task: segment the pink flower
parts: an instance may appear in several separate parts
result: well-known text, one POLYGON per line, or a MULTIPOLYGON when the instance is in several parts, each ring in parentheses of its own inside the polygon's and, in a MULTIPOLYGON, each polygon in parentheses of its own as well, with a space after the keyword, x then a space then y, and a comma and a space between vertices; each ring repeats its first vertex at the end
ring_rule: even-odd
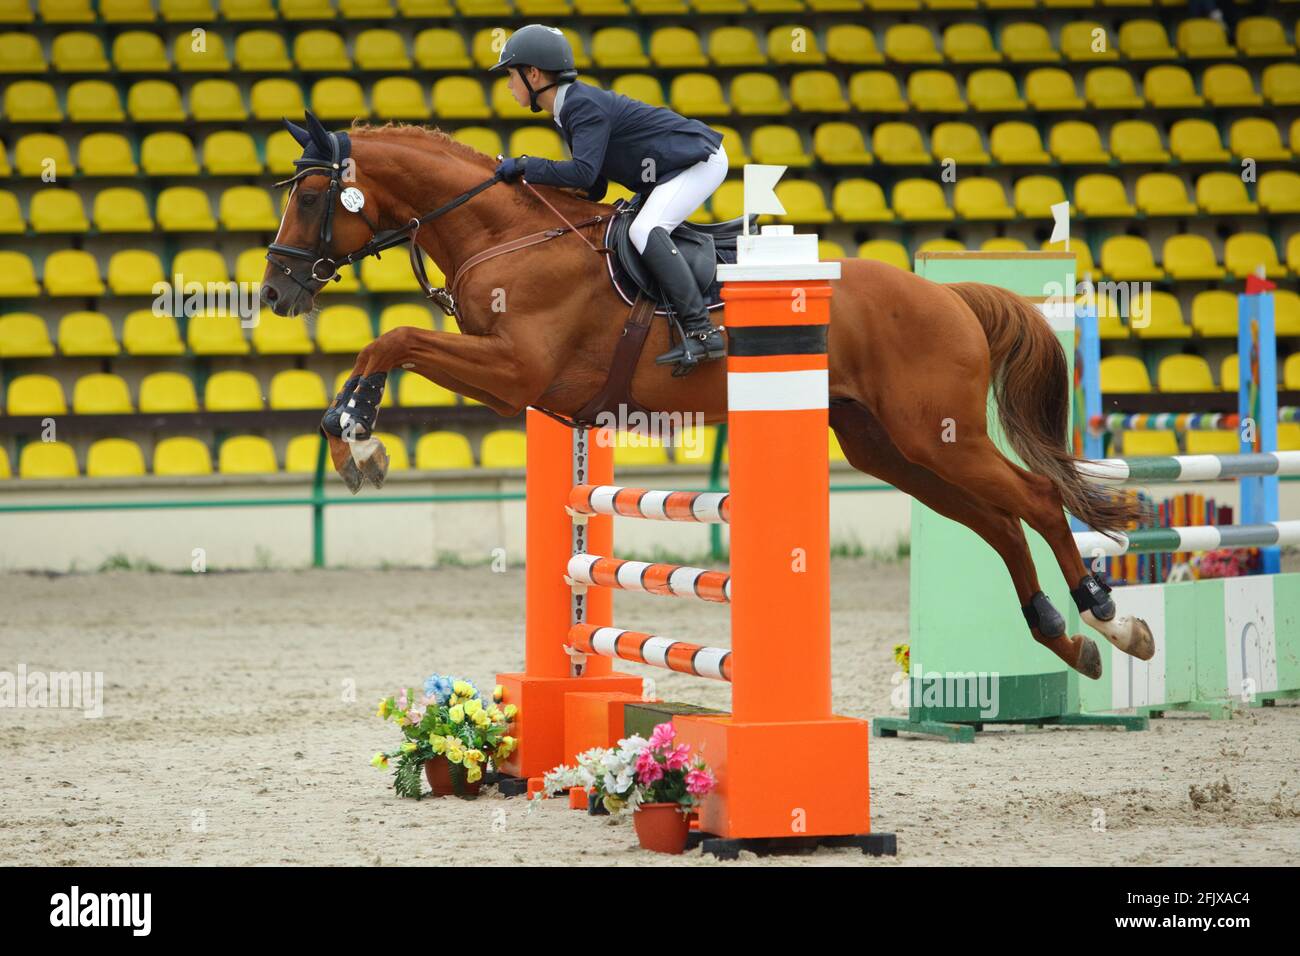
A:
POLYGON ((639 755, 636 762, 636 770, 638 782, 645 786, 654 783, 663 778, 663 767, 655 758, 654 754, 647 749, 639 755))
POLYGON ((398 709, 402 710, 406 710, 409 705, 406 691, 404 688, 399 690, 396 702, 398 709))
POLYGON ((690 758, 690 745, 682 744, 667 752, 665 764, 667 769, 671 771, 681 770, 689 764, 690 758))
POLYGON ((652 750, 660 750, 668 747, 672 744, 675 734, 673 726, 669 721, 656 726, 649 741, 649 748, 652 750))
POLYGON ((694 769, 687 772, 685 779, 686 791, 695 796, 704 796, 713 790, 716 783, 710 771, 698 769, 694 769))

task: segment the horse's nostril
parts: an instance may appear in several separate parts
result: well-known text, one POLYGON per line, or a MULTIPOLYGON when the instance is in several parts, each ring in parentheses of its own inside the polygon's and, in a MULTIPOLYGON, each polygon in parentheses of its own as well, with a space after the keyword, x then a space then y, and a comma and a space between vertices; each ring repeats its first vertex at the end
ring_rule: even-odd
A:
POLYGON ((278 294, 274 288, 268 284, 263 284, 260 289, 260 297, 263 303, 269 305, 273 305, 278 298, 278 294))

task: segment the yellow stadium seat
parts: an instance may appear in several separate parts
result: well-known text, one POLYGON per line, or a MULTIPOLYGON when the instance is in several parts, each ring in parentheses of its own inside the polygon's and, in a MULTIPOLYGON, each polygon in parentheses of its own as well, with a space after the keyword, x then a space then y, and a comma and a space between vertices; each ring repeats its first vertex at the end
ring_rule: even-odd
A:
POLYGON ((1230 129, 1229 144, 1232 152, 1239 158, 1251 158, 1257 160, 1289 160, 1293 158, 1292 151, 1282 145, 1280 131, 1273 120, 1262 118, 1248 118, 1235 121, 1230 129))
POLYGON ((1139 358, 1126 355, 1115 355, 1102 358, 1099 367, 1101 391, 1105 393, 1147 393, 1153 390, 1146 367, 1139 358))
MULTIPOLYGON (((290 473, 313 473, 316 469, 317 458, 321 451, 322 439, 320 434, 306 434, 292 437, 286 445, 284 471, 290 473)), ((328 452, 326 452, 325 467, 328 468, 328 452)))
POLYGON ((288 369, 277 373, 271 380, 269 405, 270 409, 303 410, 324 409, 329 403, 329 398, 326 394, 324 383, 320 376, 313 372, 301 369, 288 369))
POLYGON ((556 130, 542 127, 529 127, 516 130, 511 136, 508 155, 526 155, 555 160, 565 159, 564 147, 556 130))
POLYGON ((432 88, 433 112, 437 117, 449 119, 485 119, 493 115, 484 98, 483 88, 478 80, 470 77, 453 76, 437 79, 432 88))
POLYGON ((1097 128, 1090 123, 1078 121, 1064 121, 1054 125, 1049 135, 1048 149, 1061 163, 1100 164, 1109 163, 1110 157, 1103 146, 1097 128))
POLYGON ((267 171, 273 174, 291 174, 295 169, 292 162, 301 156, 303 151, 287 130, 277 130, 266 138, 264 146, 267 171))
POLYGON ((1297 51, 1295 46, 1287 41, 1285 32, 1279 20, 1266 16, 1243 18, 1237 25, 1236 34, 1237 45, 1247 57, 1295 56, 1297 51))
POLYGON ((426 307, 408 303, 403 303, 390 306, 384 309, 380 316, 380 335, 384 334, 396 328, 403 327, 411 327, 429 331, 435 331, 432 313, 426 307))
POLYGON ((1234 430, 1224 430, 1220 429, 1211 431, 1194 431, 1186 433, 1186 454, 1191 455, 1214 454, 1218 455, 1235 454, 1240 452, 1240 435, 1234 430))
POLYGON ((338 0, 339 12, 345 19, 386 19, 394 16, 394 11, 389 0, 338 0))
POLYGON ((40 295, 40 288, 36 280, 31 260, 23 253, 12 251, 0 250, 0 297, 26 297, 40 295))
POLYGON ((1169 141, 1170 150, 1176 158, 1184 162, 1208 162, 1225 161, 1231 158, 1230 153, 1223 148, 1217 128, 1209 121, 1197 119, 1184 119, 1175 122, 1170 128, 1169 141))
POLYGON ((1163 65, 1150 68, 1143 77, 1143 94, 1151 106, 1162 109, 1199 107, 1205 104, 1204 98, 1196 92, 1191 74, 1184 67, 1169 65, 1163 65))
POLYGON ((187 334, 190 350, 197 355, 247 355, 251 348, 243 333, 240 320, 237 316, 213 312, 198 314, 189 318, 187 334))
POLYGON ((1068 61, 1086 63, 1119 59, 1119 52, 1115 48, 1107 30, 1100 24, 1094 21, 1081 20, 1067 23, 1060 30, 1060 50, 1068 61), (1097 43, 1099 37, 1105 42, 1097 43))
POLYGON ((173 258, 170 269, 176 283, 183 286, 196 283, 201 285, 229 283, 229 277, 224 256, 216 249, 194 248, 181 251, 173 258))
POLYGON ((1279 262, 1276 250, 1271 239, 1262 233, 1244 232, 1235 232, 1226 239, 1224 250, 1224 265, 1231 274, 1240 280, 1255 273, 1260 266, 1264 267, 1266 278, 1280 278, 1285 275, 1285 270, 1279 262))
POLYGON ((978 111, 1023 111, 1028 107, 1025 101, 1019 94, 1014 77, 1008 72, 998 69, 979 69, 971 72, 967 79, 966 96, 970 104, 978 111))
POLYGON ((356 353, 370 343, 374 337, 369 318, 363 310, 356 306, 349 305, 328 306, 319 313, 316 324, 316 339, 319 350, 326 353, 356 353))
POLYGON ((89 176, 135 176, 139 170, 133 157, 130 143, 120 134, 108 132, 96 132, 85 135, 79 145, 78 154, 82 172, 89 176))
POLYGON ((0 479, 8 479, 12 477, 12 472, 9 460, 8 454, 3 445, 0 445, 0 479))
POLYGON ((155 295, 155 285, 165 281, 162 275, 162 263, 156 255, 142 248, 124 248, 114 253, 108 261, 108 286, 113 295, 155 295))
POLYGON ((164 20, 170 22, 209 22, 215 19, 215 11, 210 0, 159 0, 159 12, 164 20))
POLYGON ((1206 99, 1213 105, 1221 107, 1236 106, 1254 106, 1262 104, 1264 98, 1256 92, 1251 75, 1245 68, 1234 64, 1220 64, 1206 69, 1202 82, 1206 99))
POLYGON ((311 72, 351 71, 352 64, 341 36, 334 31, 321 29, 310 29, 302 32, 294 39, 293 50, 294 61, 300 70, 311 72))
POLYGON ((505 76, 491 84, 489 96, 490 112, 501 119, 510 120, 524 120, 535 121, 536 117, 530 112, 528 107, 520 105, 514 98, 510 90, 505 76))
MULTIPOLYGON (((7 234, 20 235, 28 230, 16 195, 8 191, 0 190, 0 234, 7 234)), ((0 277, 0 283, 4 283, 3 277, 0 277)))
POLYGON ((891 112, 900 113, 906 111, 907 105, 903 99, 897 78, 892 73, 881 70, 871 70, 856 73, 850 78, 849 97, 854 108, 866 112, 891 112))
POLYGON ((794 74, 790 81, 790 99, 796 109, 806 112, 830 112, 841 113, 849 111, 849 105, 843 95, 838 78, 831 71, 809 70, 794 74))
POLYGON ((44 265, 44 285, 46 293, 53 296, 101 296, 105 291, 94 256, 85 250, 62 249, 51 253, 46 259, 44 265))
POLYGON ((760 48, 755 34, 745 27, 733 26, 720 26, 710 32, 708 42, 709 57, 719 66, 734 67, 760 66, 766 64, 766 58, 760 48))
POLYGON ((132 440, 121 438, 104 438, 93 442, 88 449, 86 463, 86 476, 93 478, 111 478, 140 477, 145 474, 144 456, 138 444, 132 440))
POLYGON ((784 221, 792 223, 829 223, 835 218, 826 205, 825 195, 820 184, 805 180, 787 180, 777 183, 776 194, 786 210, 784 221))
POLYGON ((303 316, 280 316, 268 309, 259 311, 256 322, 252 330, 252 343, 258 354, 274 354, 278 355, 299 354, 310 354, 314 349, 306 329, 306 322, 303 316))
POLYGON ((1132 77, 1125 69, 1118 67, 1098 67, 1089 71, 1085 78, 1085 95, 1090 105, 1102 109, 1142 109, 1146 104, 1135 88, 1132 77))
POLYGON ((19 80, 7 85, 4 92, 3 114, 10 122, 47 123, 56 123, 63 121, 63 112, 59 105, 53 87, 46 83, 39 81, 19 80))
POLYGON ((194 84, 190 92, 190 110, 194 119, 200 121, 219 121, 234 122, 246 120, 248 116, 239 87, 232 81, 221 79, 201 79, 194 84))
POLYGON ((860 127, 854 123, 835 121, 820 123, 815 129, 813 135, 813 153, 820 161, 829 165, 855 165, 870 164, 873 160, 864 140, 860 127))
POLYGON ((909 123, 897 122, 882 122, 875 126, 872 136, 872 150, 881 163, 892 165, 905 165, 928 164, 931 158, 922 141, 920 131, 917 127, 909 123))
POLYGON ((1196 187, 1197 203, 1207 213, 1220 215, 1233 214, 1252 214, 1258 212, 1258 204, 1249 199, 1243 182, 1238 173, 1217 172, 1203 174, 1197 181, 1196 187))
POLYGON ((959 215, 967 220, 1008 220, 1015 217, 1015 211, 1007 202, 1005 193, 1000 182, 996 179, 981 177, 959 177, 955 187, 953 205, 959 215))
POLYGON ((722 101, 720 88, 715 80, 702 74, 689 74, 690 83, 680 76, 674 81, 670 91, 670 102, 683 113, 696 116, 725 115, 733 109, 740 115, 783 115, 791 112, 791 104, 786 100, 775 76, 761 73, 744 73, 736 76, 730 85, 731 107, 722 101), (691 94, 690 99, 685 92, 688 88, 691 94))
POLYGON ((833 240, 818 239, 818 253, 820 261, 841 260, 849 257, 843 247, 837 242, 833 240))
POLYGON ((72 479, 78 477, 78 470, 74 451, 70 445, 57 441, 33 441, 24 445, 19 460, 19 477, 25 479, 43 479, 47 480, 72 479))
POLYGON ((991 237, 983 242, 980 247, 980 251, 991 252, 1021 252, 1028 251, 1026 244, 1021 240, 1011 237, 991 237))
POLYGON ((858 258, 867 259, 886 263, 906 271, 911 271, 911 260, 902 245, 892 240, 871 240, 861 244, 857 251, 858 258))
POLYGON ((218 471, 222 474, 263 474, 276 472, 277 468, 274 450, 267 439, 257 436, 236 436, 227 439, 221 443, 218 455, 218 471))
POLYGON ((1179 55, 1177 50, 1171 46, 1163 24, 1153 19, 1133 19, 1121 24, 1119 32, 1119 48, 1126 58, 1132 61, 1144 61, 1177 59, 1179 55))
POLYGON ((273 208, 270 196, 265 189, 255 186, 236 186, 223 191, 220 202, 219 217, 223 227, 229 230, 257 230, 274 232, 278 230, 280 221, 273 208))
MULTIPOLYGON (((1233 293, 1220 289, 1202 291, 1195 295, 1192 302, 1192 326, 1197 335, 1207 338, 1236 338, 1238 333, 1238 311, 1237 298, 1233 293)), ((1237 375, 1236 354, 1225 357, 1221 368, 1220 381, 1224 390, 1237 390, 1237 375)))
POLYGON ((0 0, 0 23, 11 24, 32 23, 36 19, 30 0, 0 0))
POLYGON ((413 52, 416 65, 425 70, 471 69, 474 65, 468 54, 463 37, 454 30, 442 28, 425 29, 416 34, 413 45, 413 52))
MULTIPOLYGON (((1292 63, 1279 63, 1268 66, 1263 70, 1260 90, 1268 102, 1274 105, 1293 105, 1300 104, 1300 64, 1292 63)), ((1291 141, 1293 149, 1300 144, 1293 136, 1291 141)))
POLYGON ((60 322, 58 332, 59 351, 68 356, 116 356, 121 352, 108 317, 99 312, 79 311, 64 315, 60 322))
POLYGON ((1085 107, 1085 103, 1077 94, 1077 89, 1074 78, 1065 70, 1057 68, 1038 68, 1030 72, 1025 79, 1025 97, 1033 109, 1046 111, 1081 110, 1085 107))
POLYGON ((30 133, 21 137, 14 146, 14 162, 18 175, 28 177, 42 177, 52 174, 57 177, 75 173, 76 167, 71 158, 67 143, 62 136, 50 133, 30 133))
POLYGON ((153 176, 184 176, 199 175, 199 168, 191 141, 184 134, 168 131, 148 134, 141 143, 141 164, 146 173, 153 176))
POLYGON ((1157 389, 1163 392, 1218 392, 1208 363, 1202 356, 1177 354, 1167 356, 1160 360, 1157 371, 1157 389))
POLYGON ((891 206, 900 219, 912 221, 942 221, 954 219, 956 214, 947 205, 943 190, 936 181, 925 179, 906 179, 897 183, 893 189, 891 206))
POLYGON ((1187 18, 1179 23, 1176 33, 1176 45, 1183 55, 1191 59, 1210 58, 1236 59, 1237 51, 1228 43, 1223 24, 1208 18, 1187 18))
POLYGON ((51 63, 56 71, 77 73, 107 72, 110 66, 101 41, 97 35, 84 31, 68 31, 55 35, 51 43, 51 63))
POLYGON ((483 468, 523 468, 526 463, 526 437, 524 431, 514 430, 495 430, 484 435, 480 448, 480 460, 483 468))
MULTIPOLYGON (((1226 274, 1224 269, 1218 265, 1213 248, 1206 237, 1192 234, 1173 235, 1165 240, 1162 253, 1162 266, 1173 279, 1223 279, 1226 274)), ((1197 322, 1193 313, 1193 325, 1197 322)))
POLYGON ((625 440, 621 440, 613 448, 614 467, 619 468, 630 468, 664 466, 671 464, 667 447, 657 441, 633 444, 630 436, 625 440))
POLYGON ((463 434, 447 431, 437 431, 423 435, 417 443, 415 456, 416 468, 423 470, 441 470, 470 469, 474 467, 473 454, 468 440, 463 434))
POLYGON ((54 348, 44 319, 32 313, 15 312, 0 316, 0 359, 52 357, 54 353, 54 348))
POLYGON ((876 35, 859 23, 837 23, 826 30, 826 54, 832 61, 859 66, 884 63, 885 57, 876 46, 876 35))
POLYGON ((907 82, 907 98, 916 109, 932 112, 964 112, 966 108, 954 75, 944 70, 917 70, 910 75, 907 82))
POLYGON ((172 84, 166 81, 149 79, 133 83, 128 92, 127 103, 129 114, 134 121, 147 123, 160 122, 180 122, 186 119, 187 115, 181 101, 179 90, 172 84))
POLYGON ((1025 176, 1016 181, 1013 194, 1014 205, 1023 217, 1033 219, 1049 218, 1052 214, 1050 206, 1066 201, 1064 190, 1059 178, 1050 176, 1025 176))
POLYGON ((1021 165, 1045 165, 1051 163, 1051 156, 1044 148, 1037 129, 1033 124, 1016 121, 1008 121, 996 125, 990 133, 990 152, 999 163, 1021 165))
MULTIPOLYGON (((231 67, 221 35, 214 31, 205 31, 197 36, 189 32, 178 34, 173 44, 173 59, 176 68, 182 72, 228 72, 231 67)), ((206 5, 208 0, 199 0, 206 5)))
POLYGON ((37 5, 42 20, 47 23, 91 23, 95 18, 89 0, 38 0, 37 5))
POLYGON ((682 26, 659 27, 651 34, 649 46, 650 57, 655 66, 662 68, 683 69, 707 68, 710 64, 701 47, 698 34, 682 26))
POLYGON ((595 30, 592 36, 591 55, 597 66, 606 69, 646 68, 651 64, 642 47, 639 33, 630 29, 619 27, 608 27, 595 30))
POLYGON ((185 346, 180 337, 176 320, 170 315, 157 315, 150 309, 140 309, 128 313, 124 320, 122 341, 129 355, 184 355, 185 346))
POLYGON ((1172 157, 1164 147, 1158 131, 1151 123, 1141 120, 1125 120, 1112 125, 1110 136, 1110 152, 1122 163, 1168 163, 1172 157))
POLYGON ((665 106, 666 102, 662 85, 657 77, 647 74, 622 74, 615 79, 610 88, 615 92, 631 98, 640 100, 654 106, 665 106))
POLYGON ((1157 290, 1151 292, 1149 296, 1135 295, 1130 299, 1128 313, 1129 325, 1136 337, 1143 339, 1183 339, 1192 337, 1192 329, 1184 319, 1178 299, 1170 293, 1157 290))
POLYGON ((188 376, 174 372, 157 372, 146 376, 141 380, 139 396, 139 409, 141 413, 161 414, 172 413, 195 413, 199 411, 197 397, 193 383, 188 376))
POLYGON ((1300 213, 1300 174, 1287 170, 1275 170, 1264 173, 1260 177, 1258 188, 1259 204, 1263 210, 1272 213, 1300 213))
POLYGON ((101 191, 94 197, 93 216, 96 227, 103 232, 154 232, 154 225, 145 197, 140 191, 127 187, 112 187, 101 191))
POLYGON ((818 45, 816 32, 803 25, 787 24, 771 28, 767 35, 767 54, 769 62, 779 65, 815 65, 827 63, 827 58, 818 45))
POLYGON ((1286 251, 1286 258, 1287 264, 1293 274, 1300 275, 1300 232, 1296 232, 1287 240, 1286 251))
POLYGON ((1198 211, 1196 205, 1189 198, 1181 176, 1169 173, 1148 173, 1139 177, 1136 186, 1136 205, 1144 213, 1149 216, 1171 215, 1186 216, 1195 216, 1198 211))
POLYGON ((278 72, 291 70, 293 65, 281 34, 269 29, 256 29, 240 33, 236 39, 234 57, 236 67, 242 72, 278 72))
POLYGON ((266 246, 257 246, 242 251, 237 255, 234 276, 236 282, 245 283, 251 286, 260 286, 266 270, 266 246))
POLYGON ((74 385, 72 410, 76 414, 129 414, 134 411, 126 382, 120 376, 102 373, 92 373, 80 377, 74 385))
POLYGON ((1161 280, 1165 278, 1164 272, 1155 265, 1152 251, 1146 240, 1138 236, 1112 235, 1102 243, 1101 266, 1106 275, 1118 280, 1161 280))
POLYGON ((0 34, 0 73, 8 74, 33 73, 43 73, 49 71, 40 42, 35 35, 15 31, 0 34))
POLYGON ((9 383, 7 399, 5 404, 8 414, 15 416, 59 415, 68 412, 62 387, 56 378, 38 374, 28 374, 15 377, 9 383))
POLYGON ((892 62, 914 64, 928 64, 941 62, 943 58, 935 46, 933 35, 927 27, 917 24, 897 24, 887 28, 885 35, 884 53, 892 62))
MULTIPOLYGON (((692 428, 684 429, 680 441, 675 450, 675 457, 677 465, 688 465, 698 467, 707 467, 712 463, 718 444, 718 430, 716 426, 706 426, 701 429, 692 428)), ((723 463, 728 460, 727 450, 724 445, 722 457, 723 463)))
MULTIPOLYGON (((710 123, 713 129, 723 136, 723 147, 727 153, 729 169, 736 170, 741 169, 752 160, 738 131, 732 127, 715 123, 710 123)), ((817 138, 817 132, 814 130, 814 148, 816 148, 817 138)), ((819 124, 818 129, 825 125, 835 125, 831 124, 819 124)))
POLYGON ((272 5, 271 0, 219 0, 218 4, 224 19, 229 22, 269 21, 277 18, 276 11, 272 5))
POLYGON ((330 0, 277 0, 277 6, 283 19, 288 20, 314 20, 335 19, 336 11, 330 0))
POLYGON ((1300 423, 1289 422, 1291 423, 1279 423, 1278 428, 1278 449, 1284 451, 1300 451, 1300 423))
POLYGON ((305 108, 301 88, 296 81, 278 78, 272 78, 257 81, 251 86, 250 101, 253 118, 260 120, 278 120, 286 116, 302 116, 305 108))
POLYGON ((58 188, 44 188, 30 194, 29 217, 33 231, 40 233, 82 233, 88 230, 89 224, 79 194, 70 189, 58 188))
POLYGON ((121 72, 168 72, 171 67, 162 39, 156 33, 140 30, 129 30, 120 34, 114 39, 112 47, 112 61, 117 70, 121 72))
POLYGON ((407 259, 392 255, 381 258, 370 257, 361 261, 361 279, 366 289, 375 292, 416 292, 420 291, 407 259))
POLYGON ((456 393, 412 371, 408 371, 403 373, 398 385, 398 403, 405 407, 452 406, 456 404, 456 393))
POLYGON ((154 446, 153 469, 155 475, 169 477, 181 477, 211 475, 212 471, 211 455, 207 445, 196 438, 185 436, 173 436, 161 440, 154 446))
POLYGON ((790 127, 782 125, 765 125, 755 129, 751 142, 755 161, 759 163, 805 167, 812 165, 812 159, 805 151, 799 134, 790 127))
POLYGON ((952 160, 960 164, 988 164, 992 158, 984 148, 978 130, 969 124, 957 122, 944 122, 936 125, 931 134, 932 153, 936 159, 941 162, 952 160))
POLYGON ((159 192, 156 209, 157 224, 165 231, 215 231, 216 226, 206 194, 197 188, 185 186, 172 186, 159 192))
MULTIPOLYGON (((361 291, 361 285, 354 267, 350 265, 339 270, 339 279, 328 284, 319 294, 331 295, 336 294, 349 294, 361 291)), ((435 270, 430 263, 428 269, 429 275, 432 280, 435 270)))
POLYGON ((111 83, 103 80, 84 80, 73 83, 68 89, 66 101, 68 117, 72 122, 96 123, 101 122, 122 122, 125 117, 117 90, 111 83))
POLYGON ((1293 353, 1286 358, 1283 365, 1281 387, 1288 390, 1300 389, 1300 353, 1293 353))
POLYGON ((949 25, 944 31, 942 44, 944 56, 948 61, 956 63, 986 63, 1001 62, 1003 57, 994 47, 992 38, 983 25, 966 23, 949 25))
POLYGON ((371 92, 371 99, 374 115, 381 119, 424 120, 429 116, 429 108, 425 98, 423 88, 419 82, 409 77, 385 77, 375 83, 371 92))
POLYGON ((1000 47, 1007 60, 1018 63, 1042 63, 1059 62, 1061 58, 1059 53, 1055 48, 1047 31, 1041 24, 1028 22, 1017 22, 1006 25, 1002 30, 1000 36, 1000 47))
POLYGON ((833 188, 832 205, 836 219, 843 222, 881 222, 893 220, 894 216, 888 205, 882 189, 875 181, 856 178, 838 180, 833 188))
POLYGON ((256 145, 248 134, 241 131, 231 130, 222 130, 210 134, 203 143, 203 164, 209 174, 216 175, 259 175, 263 172, 262 164, 257 155, 256 145))
POLYGON ((233 370, 216 372, 208 380, 205 387, 204 402, 205 411, 217 412, 260 411, 265 407, 261 387, 256 378, 248 372, 233 370))
POLYGON ((1122 454, 1127 457, 1164 456, 1179 455, 1176 432, 1171 431, 1123 431, 1116 434, 1122 454))

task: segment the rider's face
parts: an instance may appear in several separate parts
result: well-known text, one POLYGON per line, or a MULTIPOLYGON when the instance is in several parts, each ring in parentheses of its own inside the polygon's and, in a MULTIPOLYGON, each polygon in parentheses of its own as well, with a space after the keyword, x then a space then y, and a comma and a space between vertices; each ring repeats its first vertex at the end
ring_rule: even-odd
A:
MULTIPOLYGON (((509 81, 509 89, 519 105, 526 107, 530 105, 528 88, 521 79, 519 71, 511 69, 508 73, 509 81)), ((534 89, 544 85, 544 77, 540 69, 528 66, 525 70, 529 82, 534 89)))

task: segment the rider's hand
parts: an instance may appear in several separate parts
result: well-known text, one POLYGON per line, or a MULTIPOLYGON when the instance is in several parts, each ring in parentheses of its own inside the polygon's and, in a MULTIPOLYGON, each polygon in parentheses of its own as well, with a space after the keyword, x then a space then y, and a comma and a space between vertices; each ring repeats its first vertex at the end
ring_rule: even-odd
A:
POLYGON ((521 156, 504 159, 496 168, 496 173, 500 174, 503 180, 508 182, 521 177, 525 171, 525 166, 526 156, 521 156))

